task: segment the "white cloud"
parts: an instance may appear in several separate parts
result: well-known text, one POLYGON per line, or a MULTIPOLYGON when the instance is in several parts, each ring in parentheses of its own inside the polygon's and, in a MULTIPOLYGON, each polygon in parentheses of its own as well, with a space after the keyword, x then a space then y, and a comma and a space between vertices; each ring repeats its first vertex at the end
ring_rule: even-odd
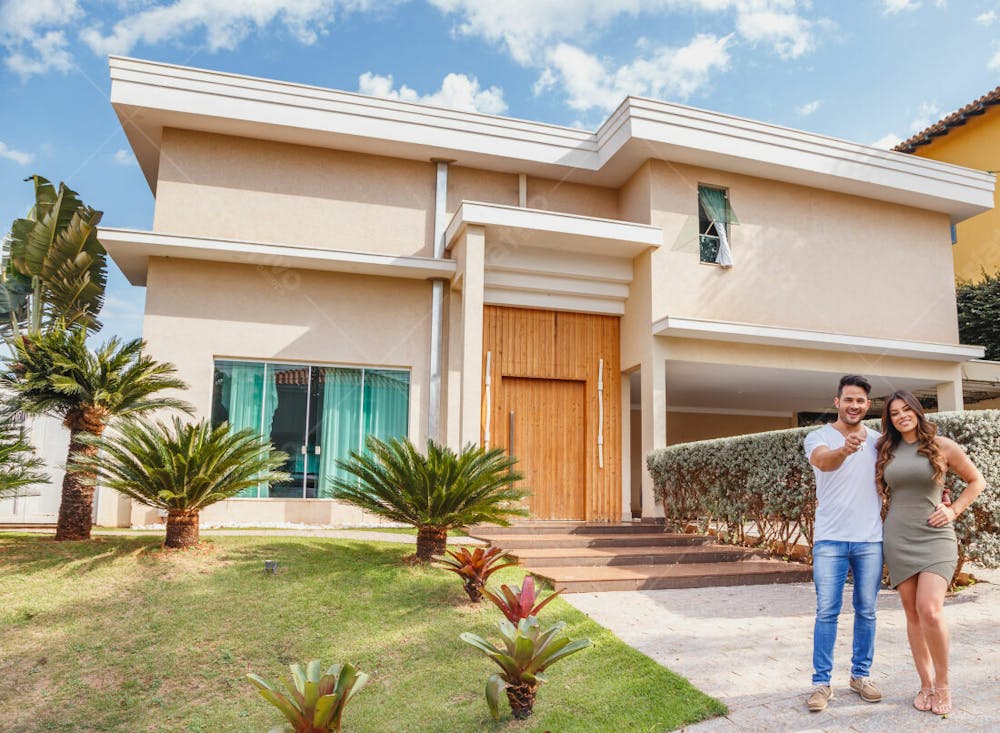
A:
POLYGON ((5 18, 0 30, 0 44, 5 52, 4 65, 24 78, 49 71, 70 71, 73 65, 64 28, 77 21, 83 14, 76 0, 6 0, 0 3, 0 17, 5 18))
POLYGON ((809 116, 815 113, 822 106, 823 100, 817 99, 796 107, 795 112, 800 116, 809 116))
MULTIPOLYGON (((575 0, 569 9, 565 0, 504 0, 500 2, 484 2, 480 0, 428 0, 440 11, 460 18, 455 30, 459 35, 477 37, 504 47, 515 61, 524 66, 537 66, 545 61, 552 43, 569 40, 576 45, 586 45, 589 39, 617 18, 694 11, 709 13, 734 12, 736 32, 751 44, 764 43, 783 58, 796 58, 812 50, 816 44, 817 25, 830 25, 829 21, 811 21, 798 12, 799 5, 810 6, 797 0, 575 0)), ((643 43, 636 46, 643 51, 643 43)))
POLYGON ((127 166, 131 165, 136 162, 134 155, 131 150, 124 148, 120 148, 113 154, 113 158, 116 163, 120 165, 127 166))
POLYGON ((987 64, 987 68, 992 71, 1000 70, 1000 47, 994 46, 994 51, 987 64))
POLYGON ((910 131, 915 133, 925 129, 941 119, 941 115, 939 107, 935 103, 929 102, 923 102, 918 109, 916 116, 910 123, 910 131))
POLYGON ((451 72, 445 77, 439 90, 430 94, 422 95, 404 84, 396 88, 392 75, 382 76, 367 72, 359 76, 359 91, 365 94, 468 111, 492 114, 502 114, 507 108, 501 89, 493 85, 487 89, 482 89, 477 78, 451 72))
POLYGON ((873 147, 891 150, 903 140, 900 137, 894 133, 889 133, 881 138, 871 143, 870 146, 873 147))
POLYGON ((816 41, 813 30, 816 23, 790 11, 794 7, 794 3, 789 4, 790 7, 781 7, 774 3, 752 2, 739 3, 737 18, 737 30, 742 37, 752 43, 767 43, 782 59, 792 59, 800 57, 814 50, 816 41))
POLYGON ((30 164, 34 157, 33 154, 19 151, 8 146, 4 142, 0 141, 0 158, 5 158, 23 166, 30 164))
POLYGON ((921 3, 917 0, 882 0, 883 10, 883 14, 888 15, 894 14, 906 11, 913 11, 920 7, 921 3))
POLYGON ((569 106, 580 111, 598 108, 606 111, 613 109, 626 95, 686 99, 708 83, 713 73, 725 71, 729 67, 730 57, 727 49, 733 36, 718 37, 700 33, 685 47, 662 47, 649 56, 612 69, 608 62, 569 44, 561 43, 547 54, 548 65, 536 85, 536 91, 544 91, 558 80, 566 92, 569 106))
POLYGON ((97 54, 128 53, 138 44, 154 44, 173 41, 199 31, 204 32, 206 44, 210 50, 233 49, 252 32, 278 22, 299 41, 305 44, 314 44, 339 14, 367 10, 379 5, 388 4, 394 0, 257 0, 251 3, 240 0, 175 0, 172 4, 146 7, 116 22, 107 34, 94 25, 81 32, 81 38, 97 54))
POLYGON ((984 26, 991 26, 997 19, 997 13, 992 10, 978 15, 975 20, 977 24, 984 26))

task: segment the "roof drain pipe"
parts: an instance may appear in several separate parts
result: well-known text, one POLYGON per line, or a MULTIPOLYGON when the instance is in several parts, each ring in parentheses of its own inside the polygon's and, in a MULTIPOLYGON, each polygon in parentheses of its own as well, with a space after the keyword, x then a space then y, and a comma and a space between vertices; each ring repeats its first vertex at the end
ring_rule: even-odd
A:
MULTIPOLYGON (((441 390, 442 368, 443 298, 445 281, 441 279, 433 279, 432 285, 431 342, 429 373, 428 408, 428 438, 442 443, 441 430, 441 390)), ((434 239, 433 254, 436 259, 444 258, 445 245, 444 238, 446 224, 448 160, 432 159, 436 164, 436 182, 434 224, 434 239)))

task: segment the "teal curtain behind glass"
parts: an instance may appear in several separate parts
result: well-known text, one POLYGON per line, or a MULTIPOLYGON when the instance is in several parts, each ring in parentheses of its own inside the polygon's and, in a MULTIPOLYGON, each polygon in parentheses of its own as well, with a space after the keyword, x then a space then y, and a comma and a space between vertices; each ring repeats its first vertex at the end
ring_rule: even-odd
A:
POLYGON ((322 400, 320 408, 320 435, 321 443, 318 497, 329 497, 331 479, 349 476, 336 466, 337 459, 346 459, 352 450, 357 452, 361 448, 362 406, 363 391, 361 369, 325 368, 323 374, 322 400))
MULTIPOLYGON (((236 430, 250 428, 261 433, 263 440, 269 440, 274 411, 277 406, 277 394, 272 375, 265 375, 266 364, 231 362, 218 364, 218 368, 224 373, 221 400, 227 410, 229 423, 236 430)), ((261 485, 238 492, 237 497, 252 498, 259 496, 267 496, 267 485, 261 485)))
POLYGON ((403 437, 407 435, 408 417, 409 372, 366 369, 364 375, 364 435, 372 435, 383 440, 392 437, 403 437))

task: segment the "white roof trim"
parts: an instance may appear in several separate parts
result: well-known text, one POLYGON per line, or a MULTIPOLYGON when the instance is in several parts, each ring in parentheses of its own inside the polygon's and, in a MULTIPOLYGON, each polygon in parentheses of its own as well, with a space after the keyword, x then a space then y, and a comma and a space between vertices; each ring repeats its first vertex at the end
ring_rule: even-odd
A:
POLYGON ((163 234, 157 232, 100 227, 98 238, 132 285, 146 285, 149 257, 165 257, 339 272, 413 279, 450 279, 456 271, 456 262, 448 260, 321 249, 321 248, 163 234))
POLYGON ((650 225, 510 206, 463 200, 445 231, 445 245, 448 250, 468 225, 479 225, 487 228, 487 246, 501 244, 584 252, 630 258, 651 247, 658 247, 664 241, 662 228, 650 225))
POLYGON ((943 361, 959 362, 982 357, 985 352, 984 347, 953 344, 943 344, 832 333, 747 324, 674 317, 669 316, 654 323, 652 330, 654 335, 682 338, 689 338, 834 351, 841 351, 943 361))
POLYGON ((112 101, 149 184, 155 191, 162 128, 173 127, 413 159, 448 158, 461 165, 618 187, 646 160, 653 158, 816 187, 946 213, 957 221, 993 208, 994 175, 949 164, 723 114, 647 99, 627 97, 596 132, 372 97, 296 84, 113 56, 110 60, 112 101))

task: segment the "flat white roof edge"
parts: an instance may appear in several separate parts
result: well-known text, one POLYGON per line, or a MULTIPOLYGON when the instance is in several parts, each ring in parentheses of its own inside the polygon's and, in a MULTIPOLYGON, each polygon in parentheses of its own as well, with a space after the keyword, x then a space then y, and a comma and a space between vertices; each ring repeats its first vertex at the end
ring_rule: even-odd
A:
POLYGON ((149 256, 171 257, 274 266, 284 265, 304 269, 314 269, 400 277, 415 279, 450 278, 456 271, 456 262, 449 260, 421 257, 326 249, 316 247, 179 235, 140 230, 100 227, 98 236, 111 256, 119 265, 131 282, 144 278, 149 256))
MULTIPOLYGON (((235 135, 240 124, 288 125, 275 108, 312 106, 314 111, 369 118, 385 123, 377 138, 404 145, 442 147, 441 135, 451 135, 455 152, 504 158, 530 166, 542 166, 598 172, 614 158, 623 141, 614 131, 637 122, 668 130, 670 119, 696 121, 713 129, 696 131, 685 141, 672 142, 669 137, 632 130, 628 139, 653 143, 678 144, 691 150, 714 151, 711 140, 720 135, 744 139, 774 153, 758 159, 762 163, 788 167, 814 180, 818 188, 833 171, 809 158, 827 158, 833 166, 847 165, 854 174, 851 180, 866 181, 865 171, 872 171, 873 186, 935 198, 945 207, 969 216, 969 205, 984 211, 992 205, 994 175, 900 153, 895 153, 840 139, 662 101, 627 96, 596 132, 532 121, 455 110, 328 89, 122 57, 111 56, 112 102, 128 106, 130 101, 115 86, 120 83, 198 94, 220 94, 224 88, 249 105, 260 104, 251 121, 232 118, 235 135), (892 182, 877 180, 889 172, 892 182), (338 110, 319 109, 332 103, 338 110)), ((133 99, 136 106, 157 110, 149 100, 133 99)), ((198 104, 183 113, 199 115, 198 104)), ((364 135, 361 129, 344 133, 364 135)))
POLYGON ((984 347, 955 344, 946 344, 871 337, 759 325, 694 319, 669 316, 654 322, 652 329, 653 335, 679 337, 792 347, 886 355, 944 361, 961 362, 982 357, 985 352, 984 347))
POLYGON ((651 225, 625 221, 497 204, 463 200, 445 230, 445 244, 449 248, 461 230, 469 224, 490 226, 494 225, 509 226, 515 228, 539 230, 617 240, 653 247, 661 246, 663 239, 662 228, 651 225))

